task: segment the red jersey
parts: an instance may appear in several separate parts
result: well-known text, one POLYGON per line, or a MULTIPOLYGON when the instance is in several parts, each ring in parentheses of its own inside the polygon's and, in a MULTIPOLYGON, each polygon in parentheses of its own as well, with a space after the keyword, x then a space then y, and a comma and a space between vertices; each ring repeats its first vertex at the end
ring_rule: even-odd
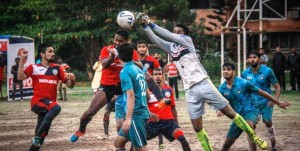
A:
POLYGON ((153 74, 153 70, 157 68, 160 68, 159 62, 153 57, 149 56, 146 56, 144 60, 141 60, 141 61, 143 65, 148 71, 152 76, 153 74))
POLYGON ((59 80, 60 80, 64 83, 68 80, 64 77, 65 73, 61 67, 59 65, 51 63, 48 69, 40 64, 32 64, 27 67, 24 71, 25 75, 26 73, 27 78, 30 77, 32 78, 33 92, 34 92, 33 96, 31 100, 31 107, 35 105, 37 103, 42 99, 48 99, 56 102, 57 92, 57 85, 59 80))
MULTIPOLYGON (((115 85, 119 83, 120 83, 120 78, 119 76, 120 72, 122 69, 123 68, 121 62, 120 64, 120 60, 116 57, 113 61, 111 65, 107 68, 103 68, 102 71, 102 75, 100 83, 103 85, 115 85)), ((109 53, 107 48, 109 47, 114 48, 114 45, 110 45, 112 46, 107 46, 103 47, 101 51, 100 58, 101 60, 109 57, 110 53, 109 53)), ((133 56, 133 60, 139 60, 139 59, 138 55, 136 51, 134 51, 133 56)))
POLYGON ((168 71, 168 77, 177 77, 178 75, 178 71, 174 63, 169 63, 168 65, 167 63, 168 71))
POLYGON ((70 66, 67 64, 65 63, 61 63, 63 64, 58 64, 65 72, 70 69, 70 66))
POLYGON ((157 107, 159 102, 157 99, 151 99, 148 104, 148 107, 151 112, 155 114, 159 117, 159 119, 165 120, 170 119, 174 119, 174 117, 171 110, 171 107, 175 106, 175 102, 173 89, 170 87, 166 85, 164 87, 163 85, 162 92, 165 99, 171 99, 171 105, 163 107, 164 108, 159 108, 157 107))

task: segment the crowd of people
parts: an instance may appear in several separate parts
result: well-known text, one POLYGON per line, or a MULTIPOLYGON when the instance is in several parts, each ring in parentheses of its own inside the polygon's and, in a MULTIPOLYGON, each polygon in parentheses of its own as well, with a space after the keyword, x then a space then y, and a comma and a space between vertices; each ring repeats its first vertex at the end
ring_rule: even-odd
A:
POLYGON ((282 52, 280 47, 275 47, 275 52, 272 59, 272 62, 269 62, 270 59, 263 48, 260 48, 259 52, 261 56, 260 59, 260 64, 268 66, 270 66, 273 70, 277 79, 282 90, 286 90, 286 72, 289 71, 289 77, 291 89, 289 90, 294 91, 299 90, 300 92, 300 54, 297 54, 297 51, 295 47, 291 48, 289 53, 286 55, 282 52))
MULTIPOLYGON (((125 30, 120 30, 115 33, 113 39, 113 44, 106 46, 101 49, 99 60, 94 64, 95 75, 91 86, 94 90, 94 95, 89 107, 83 113, 79 121, 78 129, 70 137, 70 142, 77 142, 86 132, 86 128, 97 112, 106 105, 103 120, 104 132, 107 136, 111 112, 115 112, 116 127, 117 135, 114 142, 116 151, 125 151, 126 142, 131 141, 131 150, 147 151, 147 141, 159 136, 159 148, 163 148, 163 136, 170 141, 176 140, 180 142, 181 146, 184 151, 192 150, 184 134, 184 129, 180 128, 178 121, 178 114, 176 110, 176 100, 179 100, 178 83, 178 78, 182 79, 188 112, 192 125, 200 144, 205 151, 212 151, 213 147, 203 125, 204 105, 208 104, 218 111, 217 116, 226 115, 232 122, 221 150, 229 150, 237 138, 244 132, 248 135, 249 149, 253 151, 258 147, 262 149, 267 149, 267 142, 256 135, 255 126, 261 117, 269 132, 272 150, 276 150, 276 141, 274 125, 272 121, 273 105, 275 104, 284 109, 289 106, 290 102, 280 102, 281 82, 276 75, 276 71, 266 66, 268 59, 263 50, 251 52, 248 58, 250 66, 242 73, 242 77, 235 76, 235 64, 227 61, 223 66, 223 77, 227 80, 217 88, 214 86, 197 56, 193 42, 189 34, 189 30, 185 25, 179 24, 174 27, 173 33, 151 22, 148 16, 144 14, 137 15, 137 20, 150 40, 169 55, 169 63, 164 62, 159 54, 150 55, 148 45, 145 41, 141 40, 134 45, 129 42, 129 33, 125 30), (271 85, 275 88, 275 96, 272 96, 271 85), (168 83, 165 77, 167 73, 168 83)), ((57 86, 64 82, 66 87, 74 88, 75 82, 75 76, 70 71, 70 67, 58 57, 56 64, 53 45, 43 43, 39 45, 38 52, 40 63, 30 65, 24 69, 24 63, 28 55, 28 51, 23 49, 20 53, 20 58, 16 60, 17 67, 16 74, 17 80, 23 80, 31 76, 33 83, 34 95, 31 101, 31 110, 37 114, 37 124, 30 151, 39 150, 44 142, 54 119, 60 112, 61 108, 57 101, 57 89, 63 88, 64 95, 60 92, 60 100, 67 101, 66 90, 63 86, 57 86)), ((292 72, 300 66, 294 67, 289 65, 292 72)), ((296 62, 293 57, 290 64, 296 62)), ((274 59, 274 63, 279 63, 274 59)), ((290 58, 295 56, 291 54, 290 58)))

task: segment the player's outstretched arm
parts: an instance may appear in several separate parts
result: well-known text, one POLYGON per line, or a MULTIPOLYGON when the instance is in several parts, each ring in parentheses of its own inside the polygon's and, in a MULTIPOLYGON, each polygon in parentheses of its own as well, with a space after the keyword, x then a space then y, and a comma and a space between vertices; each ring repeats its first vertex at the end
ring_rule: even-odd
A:
POLYGON ((28 53, 28 51, 24 49, 20 51, 20 59, 18 71, 17 76, 18 80, 24 80, 28 77, 27 76, 24 71, 24 65, 27 59, 28 53))
POLYGON ((124 133, 127 133, 129 131, 131 123, 131 119, 133 114, 135 101, 135 95, 133 90, 128 90, 126 91, 127 99, 127 108, 126 117, 122 127, 124 133))
POLYGON ((277 100, 279 99, 277 99, 271 95, 264 91, 260 89, 258 92, 258 94, 266 98, 271 101, 277 105, 281 108, 286 109, 286 107, 292 105, 290 103, 285 101, 286 102, 281 102, 277 100))

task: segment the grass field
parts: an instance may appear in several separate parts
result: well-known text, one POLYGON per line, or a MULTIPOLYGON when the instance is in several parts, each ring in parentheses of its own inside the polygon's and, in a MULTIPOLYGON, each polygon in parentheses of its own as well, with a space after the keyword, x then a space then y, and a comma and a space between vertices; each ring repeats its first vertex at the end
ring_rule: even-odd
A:
MULTIPOLYGON (((79 119, 83 113, 88 107, 92 98, 92 90, 88 86, 84 87, 76 87, 72 90, 69 89, 68 102, 58 102, 62 107, 62 111, 54 121, 44 144, 41 150, 48 151, 97 151, 107 151, 114 150, 113 143, 116 134, 114 118, 114 114, 111 115, 110 134, 110 138, 103 138, 103 125, 102 127, 103 109, 101 109, 88 126, 86 134, 75 143, 68 142, 70 135, 78 129, 79 123, 79 119)), ((28 150, 30 145, 30 141, 34 134, 37 116, 30 111, 29 99, 22 102, 17 101, 9 102, 2 100, 0 103, 0 151, 19 151, 28 150)), ((300 92, 283 91, 280 99, 282 101, 290 101, 293 105, 286 110, 283 110, 276 107, 273 118, 276 129, 278 150, 287 151, 300 151, 300 92)), ((221 118, 217 118, 214 110, 206 105, 206 113, 204 117, 204 126, 212 142, 214 150, 219 151, 222 145, 231 121, 225 117, 221 118)), ((202 149, 193 131, 187 112, 183 93, 179 93, 181 94, 180 100, 177 104, 180 125, 184 131, 193 151, 201 151, 202 149)), ((232 151, 244 151, 249 150, 245 134, 243 134, 233 146, 232 151)), ((165 145, 165 151, 174 151, 181 150, 180 144, 176 141, 171 143, 164 139, 165 145)), ((257 127, 257 134, 264 139, 270 144, 264 124, 260 121, 257 127)), ((148 142, 148 146, 149 150, 154 151, 158 150, 157 139, 153 139, 148 142)))

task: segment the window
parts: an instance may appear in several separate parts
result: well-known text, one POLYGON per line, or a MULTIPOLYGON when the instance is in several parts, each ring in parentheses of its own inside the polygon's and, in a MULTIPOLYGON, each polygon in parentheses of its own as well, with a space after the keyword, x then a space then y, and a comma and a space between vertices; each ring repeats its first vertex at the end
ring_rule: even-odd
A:
POLYGON ((276 50, 274 49, 278 46, 281 47, 282 50, 288 50, 292 47, 300 48, 300 32, 289 32, 285 33, 269 33, 268 36, 268 45, 271 50, 276 50))

